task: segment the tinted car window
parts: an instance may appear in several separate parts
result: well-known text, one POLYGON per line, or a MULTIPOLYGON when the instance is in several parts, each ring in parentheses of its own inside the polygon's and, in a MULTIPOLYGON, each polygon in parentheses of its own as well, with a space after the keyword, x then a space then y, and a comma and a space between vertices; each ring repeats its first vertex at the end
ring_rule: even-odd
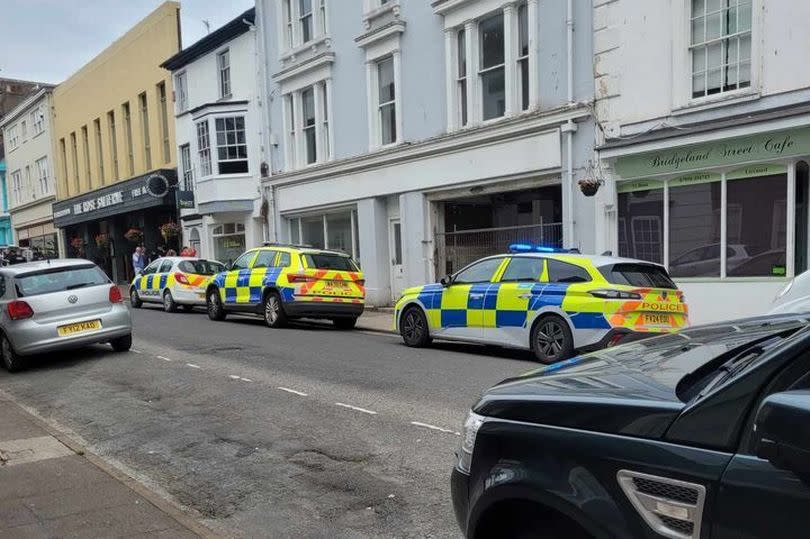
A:
POLYGON ((180 262, 178 268, 181 271, 185 273, 201 275, 213 275, 225 271, 225 266, 217 262, 202 260, 193 260, 195 261, 186 260, 180 262))
POLYGON ((256 253, 252 251, 243 254, 232 264, 232 269, 236 270, 249 268, 248 267, 251 260, 256 253))
POLYGON ((490 282, 495 272, 503 261, 503 258, 495 258, 481 261, 463 270, 456 275, 453 282, 460 284, 481 283, 490 282))
POLYGON ((590 276, 586 270, 578 266, 553 259, 548 259, 548 278, 550 283, 570 283, 587 282, 591 280, 590 276))
POLYGON ((277 251, 271 250, 263 250, 259 252, 259 253, 254 263, 253 268, 263 268, 272 267, 274 263, 277 253, 277 251))
POLYGON ((358 268, 350 257, 334 254, 305 254, 303 256, 308 268, 313 269, 325 269, 343 271, 358 271, 358 268))
POLYGON ((161 262, 159 261, 155 261, 144 269, 143 274, 146 275, 156 273, 159 266, 161 262))
POLYGON ((162 263, 159 270, 159 273, 166 273, 170 272, 173 265, 173 262, 170 260, 166 260, 162 262, 162 263))
POLYGON ((15 284, 18 297, 27 297, 94 286, 109 284, 109 279, 96 265, 86 265, 84 266, 74 266, 50 269, 18 275, 15 279, 15 284))
POLYGON ((599 270, 608 282, 613 284, 644 287, 648 287, 672 289, 677 289, 676 285, 670 278, 664 269, 658 266, 646 264, 616 264, 608 266, 600 267, 599 270))
POLYGON ((531 257, 515 257, 510 260, 508 265, 501 278, 501 282, 515 282, 538 281, 543 271, 544 263, 544 259, 531 257))
POLYGON ((286 252, 281 252, 278 264, 278 267, 289 267, 291 264, 291 258, 290 253, 286 252))

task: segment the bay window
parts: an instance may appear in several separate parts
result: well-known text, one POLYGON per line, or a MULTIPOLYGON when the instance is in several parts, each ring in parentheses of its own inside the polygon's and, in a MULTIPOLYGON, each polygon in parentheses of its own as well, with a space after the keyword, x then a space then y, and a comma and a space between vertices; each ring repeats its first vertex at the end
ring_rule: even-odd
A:
POLYGON ((243 173, 248 173, 248 164, 247 147, 245 135, 245 120, 243 116, 231 116, 229 117, 219 117, 214 120, 216 133, 218 170, 219 175, 243 173))
POLYGON ((196 127, 197 137, 197 145, 198 159, 200 163, 200 176, 205 177, 210 176, 212 172, 210 145, 210 139, 207 120, 204 120, 197 123, 196 127))

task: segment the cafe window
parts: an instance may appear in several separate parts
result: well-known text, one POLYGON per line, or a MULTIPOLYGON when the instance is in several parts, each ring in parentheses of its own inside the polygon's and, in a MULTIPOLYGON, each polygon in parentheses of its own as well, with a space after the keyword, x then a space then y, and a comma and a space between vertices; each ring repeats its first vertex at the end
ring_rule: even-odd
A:
MULTIPOLYGON (((782 277, 787 275, 787 215, 793 209, 787 207, 787 168, 780 165, 753 165, 724 173, 697 173, 671 179, 630 182, 618 185, 618 244, 620 256, 642 259, 666 265, 673 278, 764 277, 782 277), (725 238, 722 219, 725 214, 725 238), (723 197, 723 181, 727 191, 723 197), (665 223, 665 205, 668 209, 665 223)), ((797 245, 798 250, 806 249, 806 245, 797 245)))
POLYGON ((302 244, 321 249, 328 249, 341 251, 352 255, 355 259, 359 258, 357 218, 355 211, 345 211, 324 214, 307 216, 289 219, 289 237, 292 244, 302 244))

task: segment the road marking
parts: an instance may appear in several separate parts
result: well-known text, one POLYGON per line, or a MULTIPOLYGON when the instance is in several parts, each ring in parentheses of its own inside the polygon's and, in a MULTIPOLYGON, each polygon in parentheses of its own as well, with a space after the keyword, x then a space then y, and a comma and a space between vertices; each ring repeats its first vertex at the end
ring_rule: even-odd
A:
POLYGON ((130 351, 136 354, 142 354, 143 352, 139 350, 130 348, 130 351))
POLYGON ((300 396, 306 397, 308 394, 303 392, 288 388, 279 386, 277 389, 286 392, 300 396))
POLYGON ((163 356, 157 355, 156 357, 159 359, 169 362, 173 361, 169 358, 163 356))
POLYGON ((239 379, 244 382, 253 382, 253 380, 247 378, 241 377, 239 379))
POLYGON ((348 404, 337 402, 336 401, 335 405, 356 411, 364 413, 371 415, 376 415, 377 412, 348 404))
POLYGON ((454 431, 450 429, 446 429, 438 426, 420 422, 416 421, 411 421, 410 424, 415 426, 437 431, 445 433, 452 434, 459 436, 462 435, 458 432, 454 431))
POLYGON ((186 367, 187 366, 191 368, 197 369, 201 369, 202 368, 198 365, 190 363, 186 363, 186 367))
POLYGON ((240 378, 240 376, 236 375, 229 375, 229 378, 236 380, 239 380, 240 378))

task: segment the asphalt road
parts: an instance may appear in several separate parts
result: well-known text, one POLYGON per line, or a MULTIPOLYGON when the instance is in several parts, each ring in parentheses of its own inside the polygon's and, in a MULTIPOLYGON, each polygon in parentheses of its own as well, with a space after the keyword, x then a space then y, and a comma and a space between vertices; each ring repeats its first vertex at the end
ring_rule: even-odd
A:
POLYGON ((536 367, 527 354, 485 347, 444 344, 421 350, 407 349, 396 336, 357 331, 343 332, 326 325, 304 324, 282 330, 268 330, 259 319, 232 316, 227 322, 211 322, 203 312, 168 314, 152 307, 134 311, 135 341, 132 353, 112 354, 107 346, 38 358, 32 369, 13 375, 0 371, 0 389, 81 438, 89 448, 174 500, 203 514, 206 524, 223 534, 250 537, 459 537, 450 504, 448 480, 459 438, 457 432, 469 406, 485 388, 502 379, 536 367))

